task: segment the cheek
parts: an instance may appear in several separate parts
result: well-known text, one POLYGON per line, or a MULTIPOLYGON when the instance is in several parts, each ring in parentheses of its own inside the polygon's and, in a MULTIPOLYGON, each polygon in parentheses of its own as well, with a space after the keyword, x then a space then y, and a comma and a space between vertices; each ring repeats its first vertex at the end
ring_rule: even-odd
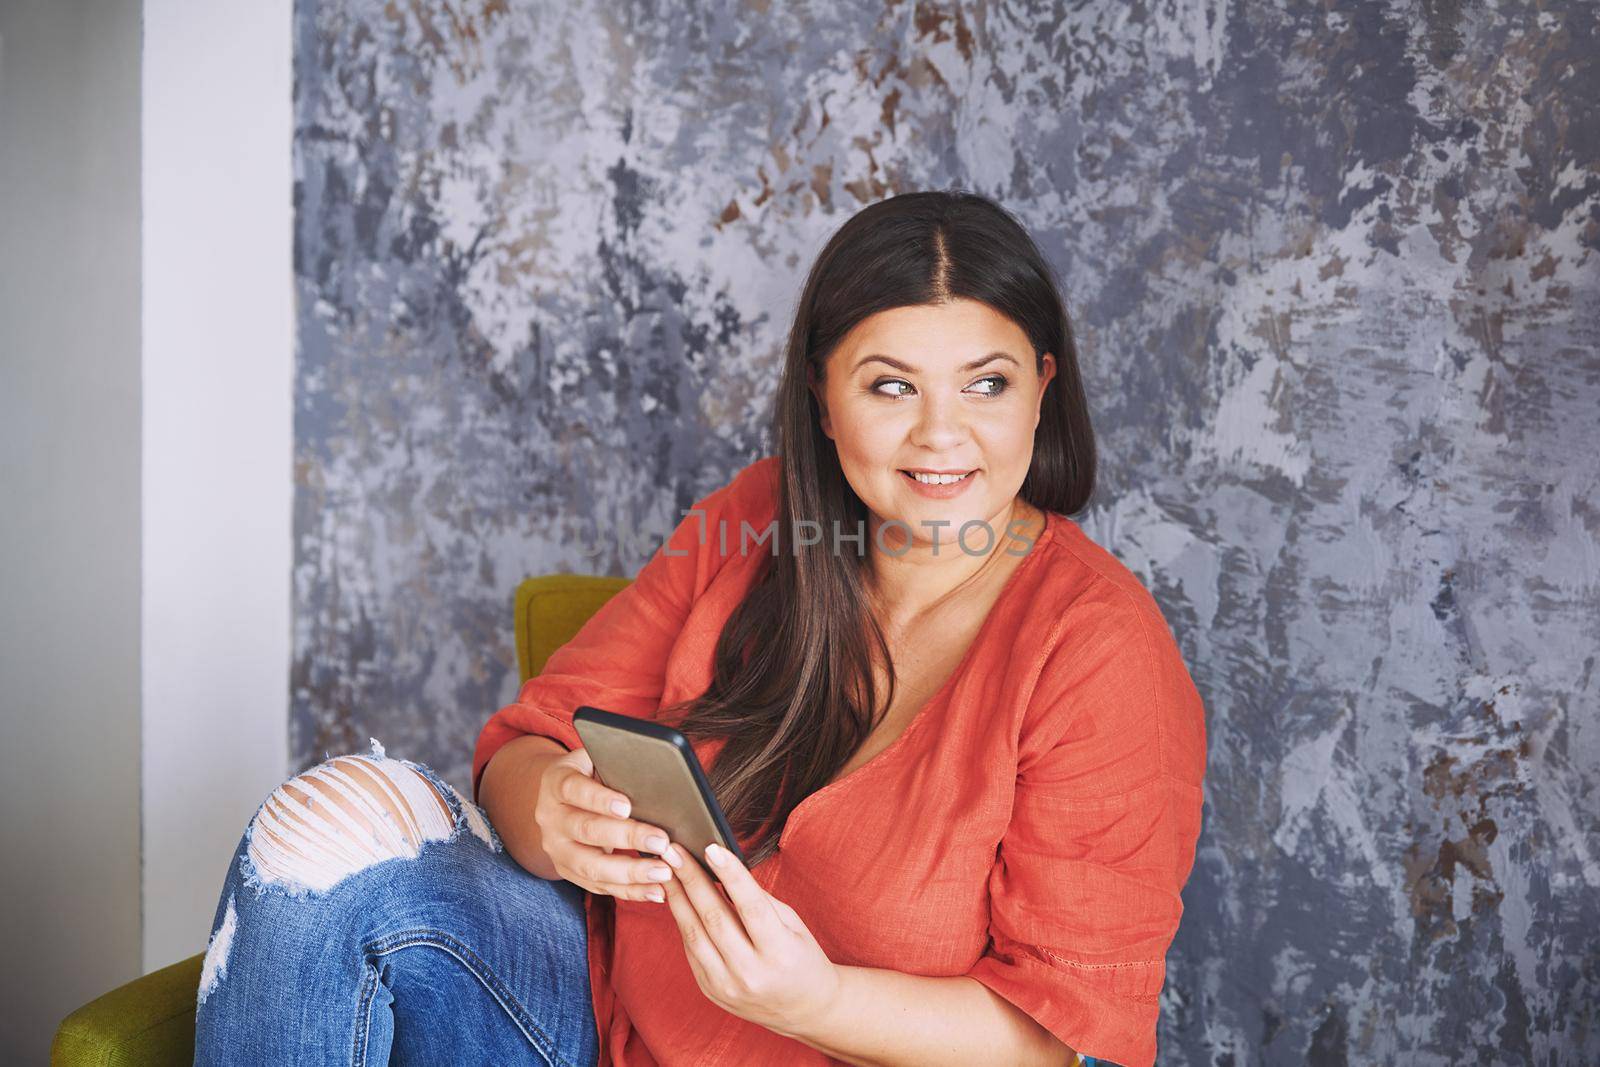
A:
POLYGON ((1036 409, 1024 400, 1018 403, 994 406, 975 418, 971 424, 972 434, 983 447, 986 455, 997 465, 1003 465, 1008 457, 1020 450, 1024 456, 1030 451, 1031 442, 1036 432, 1035 421, 1036 409))
POLYGON ((1036 430, 1033 409, 1023 403, 973 424, 973 434, 989 472, 991 489, 1002 494, 1012 487, 1020 487, 1030 467, 1036 430))
POLYGON ((894 412, 860 399, 854 399, 832 406, 832 430, 842 458, 847 456, 864 463, 880 462, 892 455, 904 438, 905 432, 894 412))
POLYGON ((866 405, 846 406, 833 419, 834 442, 842 470, 859 497, 873 510, 881 512, 895 497, 897 475, 890 465, 902 449, 907 430, 890 414, 879 410, 868 411, 866 405))

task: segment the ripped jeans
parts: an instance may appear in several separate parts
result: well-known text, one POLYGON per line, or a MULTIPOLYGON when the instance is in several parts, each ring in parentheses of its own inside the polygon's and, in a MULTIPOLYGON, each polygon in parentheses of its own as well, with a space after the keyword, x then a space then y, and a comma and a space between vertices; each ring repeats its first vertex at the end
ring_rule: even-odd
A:
POLYGON ((282 784, 257 810, 235 851, 219 899, 198 992, 195 1064, 247 1067, 259 1064, 529 1064, 550 1067, 595 1067, 599 1044, 591 1000, 582 889, 565 880, 545 880, 525 870, 507 853, 480 809, 424 765, 387 757, 375 739, 370 754, 336 757, 282 784))

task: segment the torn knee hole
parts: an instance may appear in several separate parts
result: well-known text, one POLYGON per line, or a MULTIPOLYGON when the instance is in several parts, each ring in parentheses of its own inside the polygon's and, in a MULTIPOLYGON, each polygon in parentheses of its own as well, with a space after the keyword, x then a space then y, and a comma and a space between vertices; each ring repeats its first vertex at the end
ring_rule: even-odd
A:
POLYGON ((322 890, 351 874, 386 859, 415 857, 425 842, 449 837, 455 827, 451 810, 442 794, 427 777, 396 759, 363 755, 335 757, 278 786, 260 810, 250 832, 249 854, 263 881, 322 890))
POLYGON ((222 921, 208 943, 208 947, 203 958, 200 982, 197 992, 197 1004, 203 1004, 227 972, 228 961, 237 927, 237 915, 233 897, 230 893, 222 921))

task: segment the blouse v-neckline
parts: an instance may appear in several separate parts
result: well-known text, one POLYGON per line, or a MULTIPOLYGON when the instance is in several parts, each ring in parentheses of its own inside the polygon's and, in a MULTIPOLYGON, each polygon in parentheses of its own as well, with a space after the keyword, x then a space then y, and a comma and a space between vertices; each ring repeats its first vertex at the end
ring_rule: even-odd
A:
POLYGON ((930 715, 967 673, 991 629, 1000 609, 1022 584, 1020 579, 1041 553, 1042 548, 1057 535, 1058 518, 1054 513, 1042 509, 1044 525, 1027 556, 1008 577, 955 668, 938 688, 918 709, 898 736, 869 760, 803 798, 789 813, 779 839, 780 851, 803 812, 817 806, 816 802, 840 791, 843 787, 859 782, 862 776, 903 750, 930 715))

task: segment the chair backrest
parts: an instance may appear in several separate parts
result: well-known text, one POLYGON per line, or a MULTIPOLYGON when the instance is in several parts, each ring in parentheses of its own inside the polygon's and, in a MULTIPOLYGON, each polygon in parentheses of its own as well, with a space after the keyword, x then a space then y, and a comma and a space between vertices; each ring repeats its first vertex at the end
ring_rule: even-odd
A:
POLYGON ((542 671, 550 655, 570 640, 602 605, 631 582, 631 578, 569 574, 528 576, 516 589, 514 604, 515 635, 521 680, 525 682, 542 671))

